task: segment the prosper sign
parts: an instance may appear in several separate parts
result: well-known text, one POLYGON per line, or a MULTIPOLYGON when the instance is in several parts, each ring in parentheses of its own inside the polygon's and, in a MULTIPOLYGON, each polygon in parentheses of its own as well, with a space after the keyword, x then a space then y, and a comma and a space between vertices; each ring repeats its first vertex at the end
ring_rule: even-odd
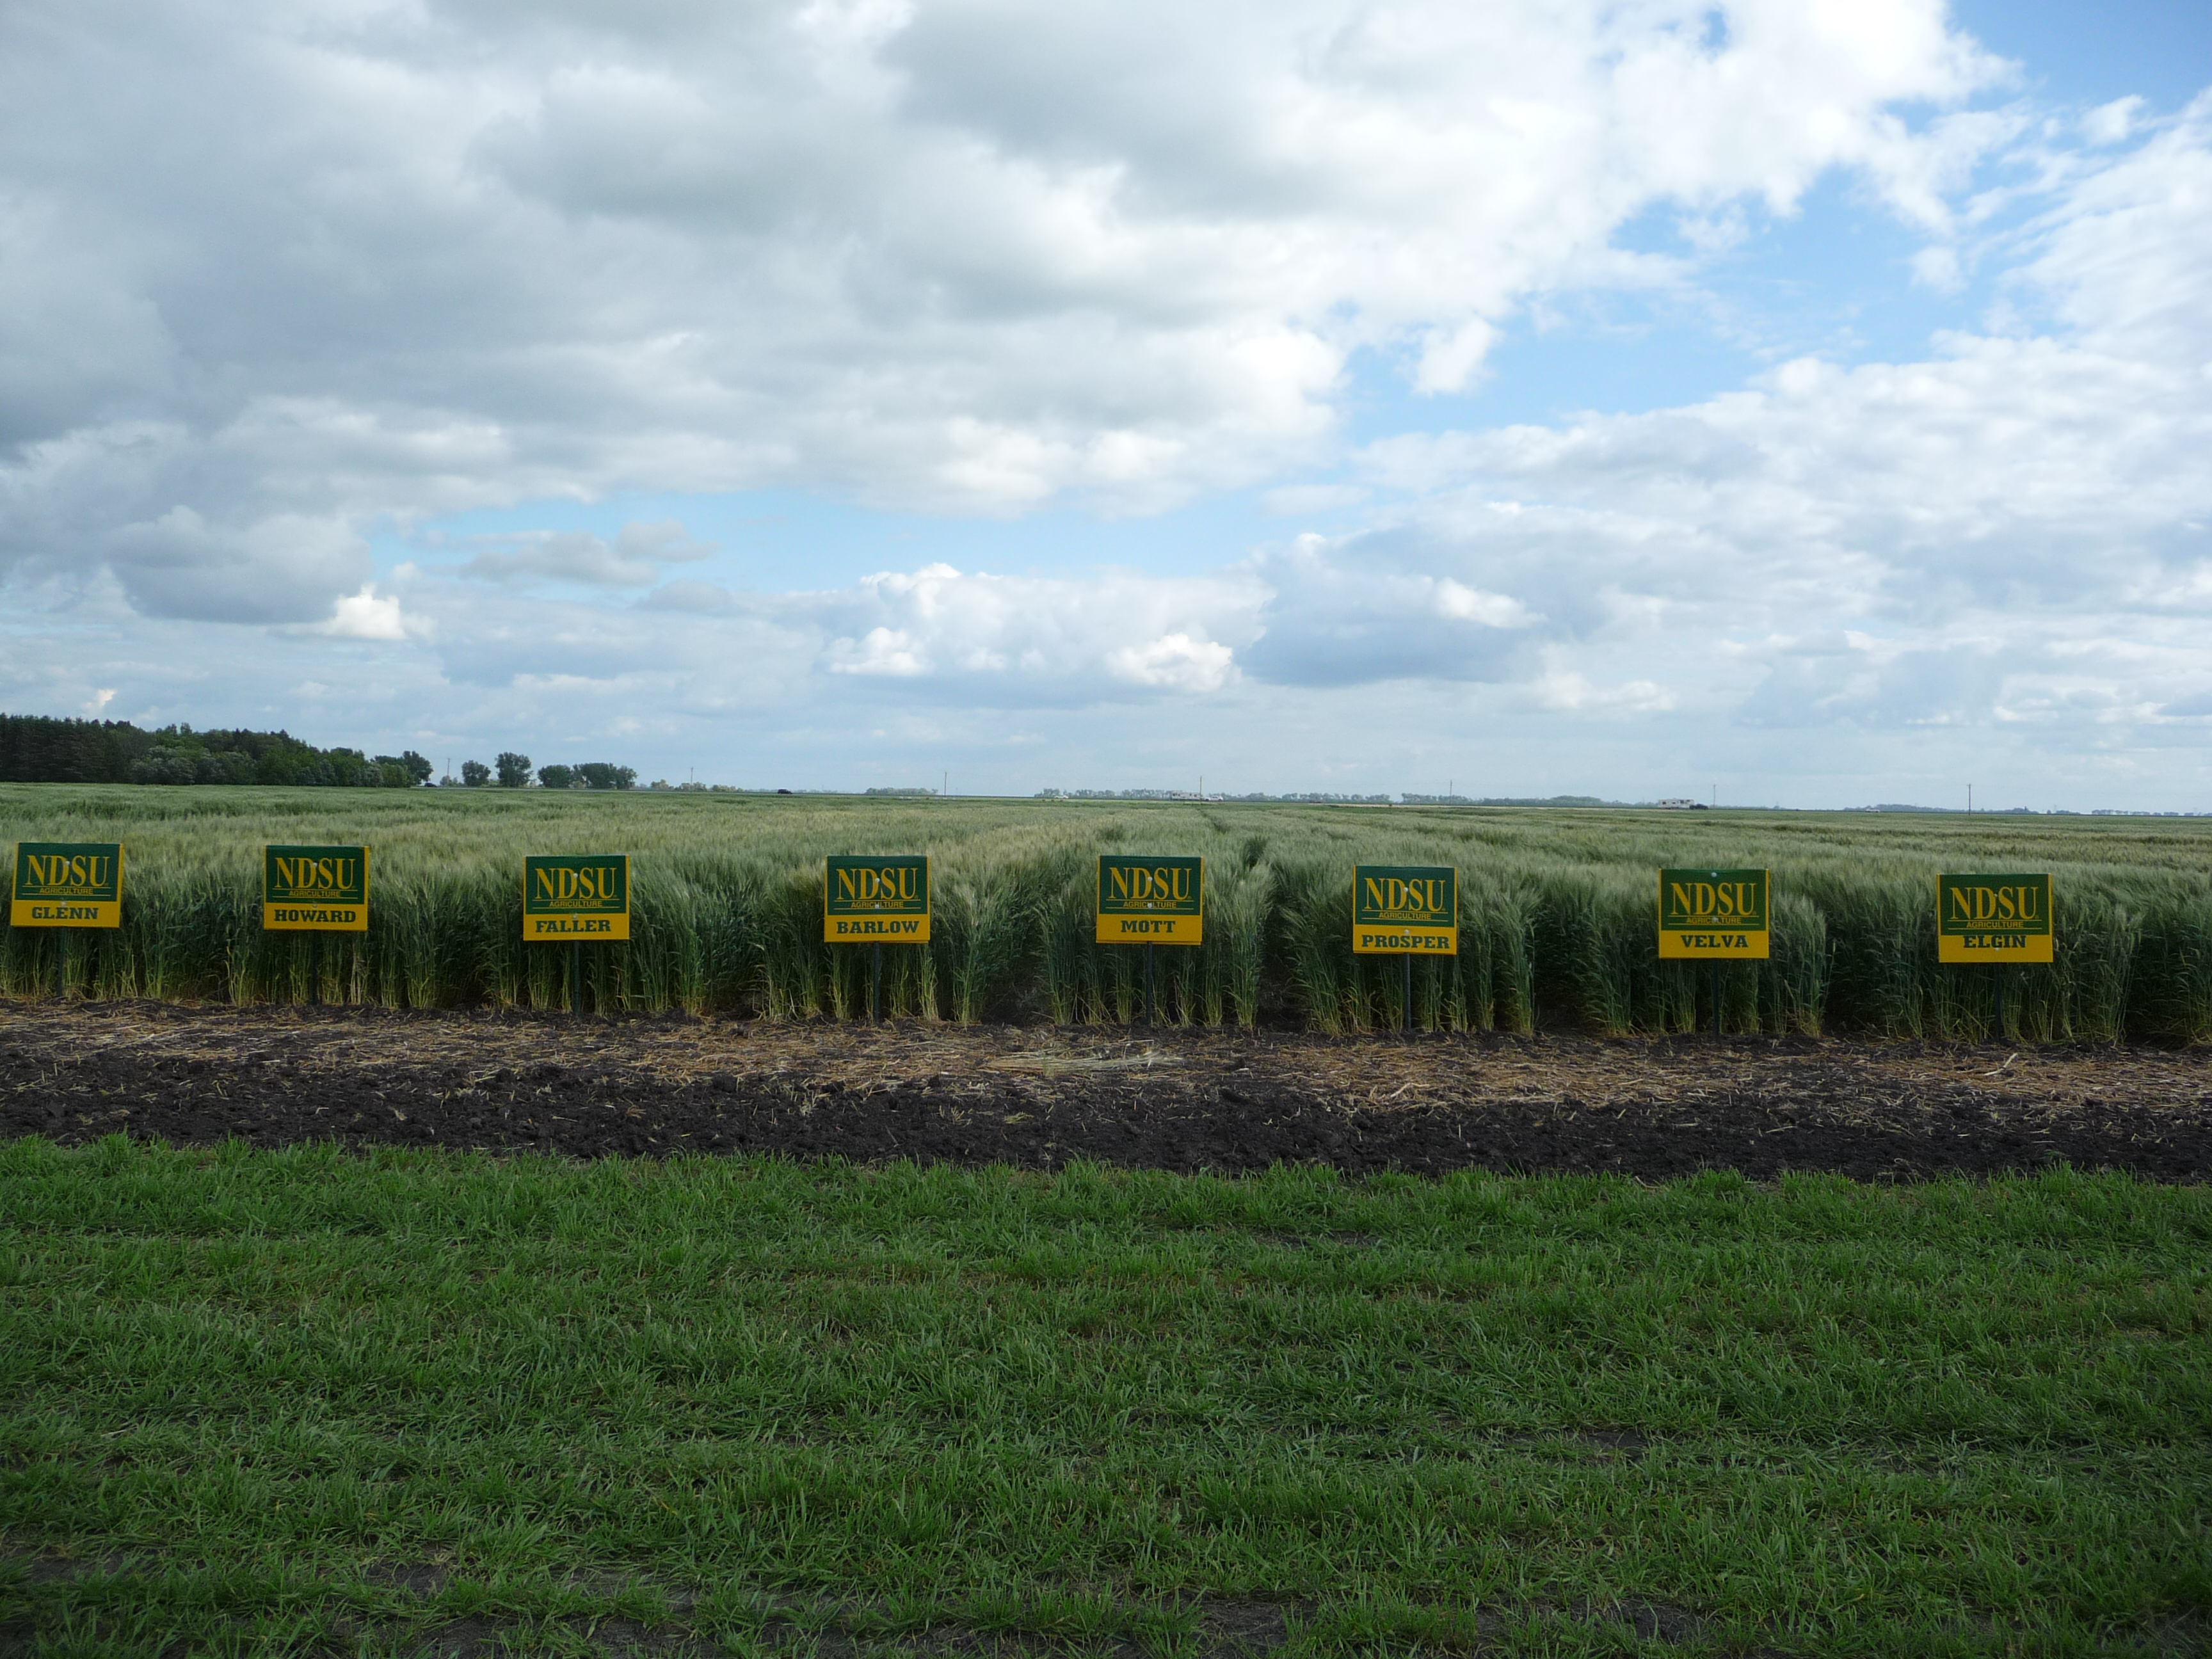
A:
POLYGON ((368 850, 365 846, 269 846, 264 848, 263 926, 267 931, 368 931, 368 850))
POLYGON ((1771 878, 1765 869, 1662 869, 1659 873, 1658 914, 1658 954, 1662 959, 1767 959, 1770 955, 1771 878))
POLYGON ((1152 944, 1194 945, 1203 944, 1204 861, 1199 857, 1101 855, 1098 863, 1095 942, 1102 944, 1152 944))
POLYGON ((46 927, 119 928, 122 883, 122 844, 21 842, 18 846, 9 925, 15 927, 46 927))
POLYGON ((630 936, 630 892, 626 854, 526 855, 524 873, 523 936, 526 941, 554 943, 627 941, 630 936))
POLYGON ((1939 961, 1945 963, 2050 963, 2055 961, 2051 877, 2048 874, 1943 874, 1937 877, 1939 961))
POLYGON ((1358 866, 1353 872, 1353 953, 1456 956, 1458 949, 1456 872, 1453 867, 1358 866))
POLYGON ((928 943, 931 939, 929 860, 927 855, 830 856, 825 861, 824 943, 928 943))

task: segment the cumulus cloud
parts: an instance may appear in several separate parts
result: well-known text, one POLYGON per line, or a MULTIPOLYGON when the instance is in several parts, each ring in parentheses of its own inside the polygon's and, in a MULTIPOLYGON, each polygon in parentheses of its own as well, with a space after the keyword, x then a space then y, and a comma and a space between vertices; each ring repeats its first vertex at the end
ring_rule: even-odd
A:
MULTIPOLYGON (((1152 0, 1027 9, 978 0, 569 13, 398 0, 205 14, 179 3, 138 8, 126 29, 100 8, 30 0, 0 16, 0 562, 110 560, 150 613, 250 620, 320 615, 368 574, 345 546, 281 550, 288 525, 329 522, 337 536, 468 506, 624 489, 710 491, 786 483, 907 505, 1009 514, 1059 496, 1139 513, 1267 475, 1326 447, 1352 350, 1401 350, 1419 390, 1465 388, 1516 307, 1547 289, 1663 279, 1668 263, 1620 251, 1613 233, 1654 204, 1711 216, 1744 199, 1787 211, 1826 169, 1851 167, 1901 214, 1933 222, 1948 182, 1993 134, 1960 118, 1909 125, 1901 109, 1958 104, 2004 73, 1926 0, 1812 9, 1779 0, 1589 9, 1510 0, 1475 8, 1416 0, 1197 10, 1152 0)), ((554 544, 483 550, 477 575, 642 586, 653 557, 554 544)))

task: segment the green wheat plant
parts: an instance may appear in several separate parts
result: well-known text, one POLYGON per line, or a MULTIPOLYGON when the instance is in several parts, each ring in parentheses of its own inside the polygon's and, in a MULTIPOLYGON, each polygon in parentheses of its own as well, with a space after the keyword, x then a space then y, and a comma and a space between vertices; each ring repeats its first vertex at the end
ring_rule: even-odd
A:
POLYGON ((1208 872, 1205 944, 1156 952, 1160 1018, 1192 1025, 1297 1023, 1330 1034, 1395 1030, 1405 1015, 1400 963, 1350 951, 1350 872, 1359 862, 1451 865, 1461 872, 1459 955, 1417 966, 1411 1022, 1420 1030, 1661 1034, 1711 1028, 1716 1010, 1728 1031, 2048 1042, 2212 1038, 2212 820, 2147 819, 1050 801, 485 790, 357 791, 0 785, 9 840, 122 840, 127 849, 123 926, 105 933, 0 929, 0 994, 279 1003, 321 999, 392 1007, 566 1006, 566 953, 521 939, 520 869, 529 853, 613 851, 633 859, 632 939, 586 951, 585 1005, 593 1012, 851 1018, 866 1011, 870 953, 822 940, 822 859, 832 853, 927 852, 936 896, 932 943, 884 950, 884 1006, 896 1018, 1123 1025, 1143 1016, 1142 950, 1093 942, 1096 859, 1105 851, 1201 856, 1208 872), (2007 975, 1938 963, 1932 918, 1937 872, 2049 869, 2057 884, 2057 960, 2007 975), (1774 872, 1773 957, 1711 974, 1656 957, 1656 870, 1666 864, 1765 866, 1774 872), (260 847, 270 842, 368 843, 374 878, 369 932, 309 942, 259 928, 260 847))

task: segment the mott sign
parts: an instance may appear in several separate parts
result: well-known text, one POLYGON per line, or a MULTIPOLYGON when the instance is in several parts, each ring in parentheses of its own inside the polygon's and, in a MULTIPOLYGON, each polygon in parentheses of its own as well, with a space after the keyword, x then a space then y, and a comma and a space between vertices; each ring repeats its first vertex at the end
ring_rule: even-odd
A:
POLYGON ((264 931, 368 931, 368 848, 360 846, 265 846, 262 915, 264 931))
POLYGON ((1770 955, 1770 878, 1765 869, 1662 869, 1659 873, 1658 917, 1658 955, 1663 959, 1767 959, 1770 955))
POLYGON ((122 883, 122 847, 120 843, 21 843, 18 845, 9 914, 9 926, 119 928, 122 883))
POLYGON ((1455 956, 1458 951, 1456 871, 1452 867, 1358 866, 1353 872, 1353 951, 1355 954, 1424 954, 1455 956))
POLYGON ((2051 878, 2049 874, 1944 874, 1937 877, 1939 961, 1947 963, 2051 963, 2055 959, 2051 878))
POLYGON ((931 938, 929 860, 927 855, 830 856, 825 862, 824 943, 928 943, 931 938))
POLYGON ((629 861, 625 854, 526 856, 524 874, 523 935, 526 940, 539 942, 583 942, 627 941, 630 936, 629 861))
POLYGON ((1200 857, 1101 855, 1098 863, 1095 942, 1103 944, 1152 944, 1195 945, 1203 944, 1204 863, 1200 857))

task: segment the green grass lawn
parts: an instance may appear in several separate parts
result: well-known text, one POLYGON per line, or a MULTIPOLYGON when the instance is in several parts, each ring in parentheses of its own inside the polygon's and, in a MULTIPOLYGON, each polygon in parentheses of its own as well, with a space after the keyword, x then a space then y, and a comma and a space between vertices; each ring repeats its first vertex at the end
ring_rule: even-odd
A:
POLYGON ((1722 1175, 1652 1188, 1604 1178, 1342 1181, 1307 1170, 1241 1182, 1082 1170, 1058 1176, 722 1161, 566 1163, 445 1153, 58 1149, 33 1139, 0 1149, 0 1649, 62 1652, 416 1651, 445 1631, 562 1652, 618 1620, 742 1653, 833 1632, 837 1651, 957 1631, 1020 1634, 1034 1645, 1197 1653, 1232 1602, 1285 1619, 1289 1655, 1470 1648, 1510 1652, 2062 1653, 2174 1650, 2212 1633, 2212 1192, 2075 1175, 1890 1188, 1811 1177, 1764 1188, 1722 1175))

